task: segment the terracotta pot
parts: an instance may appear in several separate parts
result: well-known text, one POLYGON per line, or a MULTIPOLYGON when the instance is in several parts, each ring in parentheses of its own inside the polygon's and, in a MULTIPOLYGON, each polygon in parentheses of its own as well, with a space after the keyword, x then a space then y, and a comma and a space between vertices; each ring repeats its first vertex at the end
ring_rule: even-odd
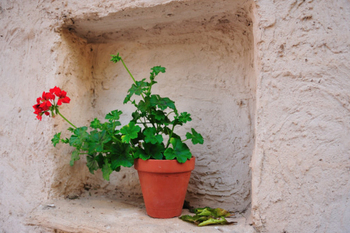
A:
POLYGON ((195 165, 195 159, 194 157, 182 164, 177 162, 176 160, 155 160, 151 159, 145 161, 141 159, 135 160, 134 166, 138 173, 146 209, 148 215, 155 218, 169 218, 176 217, 181 215, 186 194, 187 188, 191 173, 195 165))

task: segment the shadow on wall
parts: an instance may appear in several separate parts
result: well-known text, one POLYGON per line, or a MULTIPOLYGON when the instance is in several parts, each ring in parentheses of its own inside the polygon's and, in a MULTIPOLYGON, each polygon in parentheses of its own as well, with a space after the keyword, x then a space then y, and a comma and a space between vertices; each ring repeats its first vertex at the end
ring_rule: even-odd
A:
MULTIPOLYGON (((63 42, 60 46, 58 77, 63 79, 72 99, 71 109, 66 111, 74 112, 72 116, 78 122, 85 125, 95 117, 102 119, 110 110, 119 109, 124 112, 122 118, 131 114, 132 106, 122 104, 124 97, 132 82, 123 68, 110 62, 110 54, 120 53, 136 79, 148 78, 151 66, 159 65, 166 67, 168 72, 159 76, 157 88, 153 91, 176 101, 179 110, 191 113, 193 119, 188 128, 194 127, 204 136, 205 142, 204 146, 194 146, 190 149, 198 160, 189 185, 187 199, 192 206, 210 206, 221 207, 234 211, 243 211, 250 206, 251 174, 249 166, 254 145, 255 79, 253 64, 253 37, 249 9, 251 4, 244 1, 230 1, 219 3, 212 1, 187 1, 170 3, 147 8, 132 8, 110 14, 100 18, 93 14, 85 14, 69 21, 61 32, 63 42)), ((78 166, 70 167, 67 163, 70 149, 63 145, 58 152, 68 155, 57 162, 57 173, 54 188, 59 195, 65 195, 82 192, 85 186, 101 189, 106 193, 122 196, 141 197, 141 192, 136 173, 133 168, 129 169, 124 168, 121 172, 112 174, 110 182, 103 181, 101 173, 89 174, 83 160, 78 162, 78 166)))

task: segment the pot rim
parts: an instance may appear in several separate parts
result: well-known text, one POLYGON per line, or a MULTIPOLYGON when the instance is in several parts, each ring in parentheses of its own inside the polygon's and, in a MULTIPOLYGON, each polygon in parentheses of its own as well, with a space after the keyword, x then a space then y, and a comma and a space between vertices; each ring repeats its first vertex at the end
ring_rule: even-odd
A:
POLYGON ((163 173, 176 173, 189 172, 193 170, 195 166, 195 157, 192 157, 192 158, 188 160, 184 163, 180 163, 176 160, 161 160, 151 159, 145 160, 139 159, 135 159, 134 167, 138 172, 142 172, 163 173))

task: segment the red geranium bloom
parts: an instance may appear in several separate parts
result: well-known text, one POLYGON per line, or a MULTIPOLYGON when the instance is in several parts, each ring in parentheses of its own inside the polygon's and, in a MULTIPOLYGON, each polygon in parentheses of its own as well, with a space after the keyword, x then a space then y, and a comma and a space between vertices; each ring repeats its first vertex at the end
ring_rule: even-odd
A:
POLYGON ((42 120, 42 115, 44 114, 49 116, 50 115, 50 111, 52 112, 52 116, 58 112, 58 105, 62 105, 62 103, 68 103, 70 102, 70 98, 66 96, 67 93, 59 88, 59 87, 56 86, 53 88, 49 90, 51 91, 47 92, 43 92, 41 97, 37 97, 37 103, 33 107, 35 111, 33 113, 37 115, 37 119, 42 120), (54 101, 57 95, 58 98, 57 105, 54 101), (53 112, 57 111, 56 113, 53 112))
POLYGON ((49 107, 48 110, 46 106, 48 105, 44 105, 44 108, 40 106, 42 105, 48 102, 48 103, 51 103, 47 101, 47 102, 45 102, 41 104, 39 103, 33 106, 33 107, 35 111, 34 110, 34 114, 37 114, 37 119, 41 120, 42 119, 42 115, 45 114, 45 115, 49 115, 49 111, 48 113, 49 107))
POLYGON ((59 96, 58 95, 59 99, 57 103, 57 105, 61 105, 63 103, 68 103, 70 102, 70 98, 66 96, 66 92, 64 91, 63 90, 59 96))
POLYGON ((59 98, 57 104, 58 105, 62 105, 62 103, 68 103, 70 102, 70 98, 66 96, 67 93, 63 90, 62 90, 58 87, 55 86, 54 88, 50 89, 50 93, 54 94, 59 98))
POLYGON ((33 106, 34 110, 35 110, 34 113, 35 114, 40 114, 42 111, 41 107, 40 109, 40 104, 37 104, 33 106))
POLYGON ((59 87, 55 86, 54 88, 50 89, 50 93, 53 94, 55 94, 57 97, 61 91, 61 89, 59 87))
POLYGON ((49 110, 52 105, 50 101, 46 101, 40 104, 40 108, 41 108, 45 111, 49 110))
POLYGON ((48 92, 43 92, 42 97, 42 99, 46 101, 50 100, 54 100, 55 98, 55 97, 52 93, 48 92))

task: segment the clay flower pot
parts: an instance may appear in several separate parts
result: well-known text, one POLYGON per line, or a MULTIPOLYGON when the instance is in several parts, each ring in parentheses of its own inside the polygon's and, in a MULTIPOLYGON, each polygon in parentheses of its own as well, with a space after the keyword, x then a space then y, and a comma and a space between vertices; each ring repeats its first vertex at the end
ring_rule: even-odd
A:
POLYGON ((148 215, 155 218, 169 218, 176 217, 181 215, 184 201, 191 172, 194 168, 195 164, 195 159, 194 157, 182 164, 177 162, 177 160, 157 160, 151 159, 147 160, 137 159, 135 161, 134 166, 138 173, 146 209, 148 215))

